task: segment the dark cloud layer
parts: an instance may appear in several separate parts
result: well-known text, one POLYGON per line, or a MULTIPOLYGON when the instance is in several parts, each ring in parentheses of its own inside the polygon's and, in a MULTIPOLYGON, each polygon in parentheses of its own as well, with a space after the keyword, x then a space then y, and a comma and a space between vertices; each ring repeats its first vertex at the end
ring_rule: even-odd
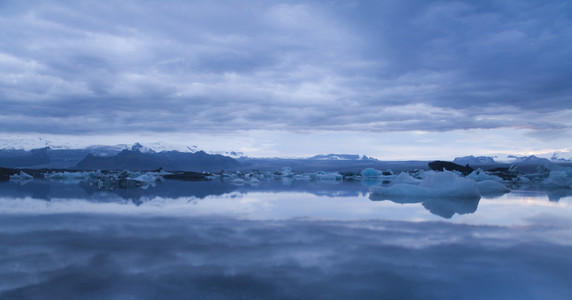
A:
POLYGON ((0 222, 0 298, 79 299, 124 298, 153 299, 161 298, 178 299, 198 298, 221 299, 344 299, 356 297, 363 299, 396 298, 403 299, 439 299, 457 297, 468 299, 496 298, 567 299, 572 295, 569 279, 571 275, 570 246, 547 242, 543 237, 550 236, 552 228, 541 226, 514 227, 478 226, 425 222, 420 223, 376 220, 351 222, 290 220, 278 221, 247 221, 228 218, 189 218, 68 214, 60 215, 3 216, 0 222))
POLYGON ((158 131, 200 131, 245 129, 389 131, 415 130, 446 131, 457 129, 510 127, 543 130, 547 128, 566 129, 572 126, 566 113, 572 109, 572 64, 572 5, 565 1, 438 1, 260 2, 218 1, 125 1, 110 4, 97 1, 2 1, 0 8, 0 130, 5 132, 82 133, 158 131))

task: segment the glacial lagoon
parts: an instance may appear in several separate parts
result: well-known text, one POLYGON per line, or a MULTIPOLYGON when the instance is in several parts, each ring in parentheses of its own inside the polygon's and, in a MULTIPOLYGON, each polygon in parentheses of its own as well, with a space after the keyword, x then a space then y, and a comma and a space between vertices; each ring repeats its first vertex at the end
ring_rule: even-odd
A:
POLYGON ((168 180, 143 188, 103 191, 85 182, 58 182, 42 180, 0 182, 0 299, 385 299, 572 299, 572 196, 569 190, 544 191, 533 187, 513 187, 510 193, 473 199, 404 198, 396 200, 377 199, 370 194, 370 187, 383 183, 372 181, 310 180, 272 179, 255 182, 240 182, 217 178, 209 181, 186 181, 168 180))

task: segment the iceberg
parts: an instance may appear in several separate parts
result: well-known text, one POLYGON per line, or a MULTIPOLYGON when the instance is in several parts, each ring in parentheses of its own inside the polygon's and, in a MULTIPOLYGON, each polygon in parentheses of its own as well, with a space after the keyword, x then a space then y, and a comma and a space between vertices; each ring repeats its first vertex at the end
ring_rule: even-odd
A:
POLYGON ((414 177, 405 172, 401 172, 400 174, 396 176, 394 180, 391 182, 394 184, 417 184, 421 183, 422 180, 414 177))
POLYGON ((155 185, 157 181, 159 181, 163 180, 163 177, 160 175, 155 174, 150 172, 146 173, 144 173, 138 176, 130 178, 132 179, 132 180, 140 182, 145 184, 148 185, 154 186, 155 185))
POLYGON ((312 179, 316 180, 325 181, 333 181, 342 180, 344 176, 337 172, 329 172, 320 171, 313 173, 310 175, 312 179))
POLYGON ((125 189, 138 187, 145 189, 156 186, 157 182, 164 180, 163 176, 170 175, 174 175, 174 174, 161 170, 158 172, 143 172, 123 170, 119 172, 103 173, 99 171, 90 173, 90 180, 95 183, 100 190, 114 190, 117 188, 125 189))
POLYGON ((493 196, 497 195, 501 195, 507 193, 509 193, 511 190, 503 184, 495 180, 482 180, 484 181, 479 181, 477 184, 481 195, 493 196))
POLYGON ((491 180, 501 182, 503 178, 494 175, 490 175, 481 169, 477 169, 472 172, 466 176, 466 178, 474 180, 478 182, 487 180, 491 180))
POLYGON ((568 176, 570 175, 565 171, 551 171, 546 179, 543 180, 541 184, 543 188, 548 189, 568 189, 572 188, 572 176, 568 176))
POLYGON ((286 177, 293 177, 294 175, 294 174, 291 169, 290 167, 283 167, 281 172, 281 176, 286 177))
POLYGON ((311 178, 311 176, 307 174, 298 174, 294 175, 293 179, 298 180, 310 180, 311 178))
POLYGON ((529 177, 522 176, 518 176, 517 178, 516 176, 515 182, 527 184, 531 182, 531 179, 527 178, 529 177))
POLYGON ((477 183, 473 180, 461 177, 456 173, 449 171, 439 172, 431 171, 423 173, 422 180, 418 183, 395 183, 388 187, 376 186, 370 188, 370 195, 376 198, 385 197, 390 198, 401 197, 424 198, 452 198, 475 199, 480 199, 481 195, 477 183))
POLYGON ((360 172, 361 177, 366 178, 391 178, 395 177, 395 176, 392 170, 383 171, 371 168, 366 168, 360 172))
POLYGON ((376 178, 382 176, 383 172, 382 171, 371 168, 366 168, 360 172, 361 176, 365 178, 376 178))
POLYGON ((44 178, 45 178, 51 181, 56 181, 73 184, 74 183, 78 183, 82 181, 87 180, 91 177, 89 172, 69 172, 65 171, 63 172, 53 172, 44 174, 44 178))
POLYGON ((22 171, 21 170, 19 174, 14 174, 9 177, 11 181, 24 181, 33 180, 33 176, 30 175, 22 171))

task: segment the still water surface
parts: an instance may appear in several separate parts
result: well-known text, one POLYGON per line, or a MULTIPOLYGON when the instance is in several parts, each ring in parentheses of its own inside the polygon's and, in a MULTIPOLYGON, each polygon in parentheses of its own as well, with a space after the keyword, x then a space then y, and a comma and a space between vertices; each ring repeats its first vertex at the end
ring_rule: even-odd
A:
POLYGON ((84 182, 69 184, 37 180, 25 183, 2 182, 0 189, 0 298, 13 299, 186 299, 190 298, 227 299, 346 299, 351 298, 374 299, 392 298, 407 299, 509 299, 572 299, 572 198, 569 191, 549 192, 521 189, 499 197, 476 200, 404 199, 397 201, 370 199, 367 182, 264 181, 253 185, 238 185, 220 181, 195 182, 165 181, 147 189, 135 189, 102 192, 84 182))

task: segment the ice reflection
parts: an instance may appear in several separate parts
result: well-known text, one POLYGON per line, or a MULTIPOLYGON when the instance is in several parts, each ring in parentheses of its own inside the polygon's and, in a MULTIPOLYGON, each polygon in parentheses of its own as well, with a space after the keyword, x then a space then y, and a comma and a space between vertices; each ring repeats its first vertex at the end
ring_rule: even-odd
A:
POLYGON ((460 222, 470 222, 478 220, 487 224, 502 223, 522 224, 525 217, 529 217, 536 211, 530 208, 520 209, 527 204, 526 199, 533 199, 534 205, 542 207, 536 210, 557 214, 572 213, 570 203, 571 198, 569 190, 549 192, 514 192, 500 196, 489 196, 479 199, 449 199, 405 197, 389 199, 369 194, 367 183, 357 181, 317 182, 294 180, 285 184, 280 180, 263 181, 256 185, 247 184, 237 185, 232 182, 216 180, 196 182, 167 180, 150 189, 118 189, 114 191, 102 191, 87 183, 67 184, 42 180, 33 180, 23 186, 15 182, 0 182, 0 207, 2 213, 34 213, 73 212, 84 213, 92 211, 115 213, 137 213, 185 215, 221 215, 254 219, 282 219, 302 217, 336 219, 377 218, 399 220, 448 220, 460 222), (499 214, 505 214, 504 221, 500 222, 499 214), (488 205, 496 208, 492 211, 487 209, 488 205), (555 205, 566 208, 558 210, 555 205), (473 213, 479 217, 473 218, 473 213))
POLYGON ((556 202, 560 201, 560 199, 572 196, 572 190, 570 189, 555 189, 557 190, 552 190, 546 191, 546 193, 550 201, 556 202))
POLYGON ((257 184, 245 183, 239 184, 231 180, 193 181, 187 181, 167 180, 151 188, 145 189, 138 188, 126 189, 116 189, 112 191, 103 191, 87 182, 81 182, 77 184, 69 184, 44 180, 35 180, 27 182, 24 187, 17 182, 0 182, 0 196, 11 197, 28 197, 47 200, 56 198, 60 199, 64 198, 75 199, 79 198, 97 201, 104 198, 121 198, 131 200, 136 203, 145 199, 157 197, 170 198, 192 197, 201 199, 211 196, 217 196, 237 192, 241 193, 258 192, 299 192, 310 193, 318 196, 337 197, 357 197, 368 193, 368 187, 357 181, 319 181, 293 180, 289 178, 280 178, 276 180, 263 181, 257 184))
POLYGON ((474 213, 477 209, 479 203, 479 199, 472 199, 440 198, 426 198, 404 197, 388 198, 384 196, 370 195, 369 199, 373 201, 382 201, 386 200, 401 204, 421 203, 425 208, 433 214, 448 219, 452 218, 454 214, 465 214, 474 213))

